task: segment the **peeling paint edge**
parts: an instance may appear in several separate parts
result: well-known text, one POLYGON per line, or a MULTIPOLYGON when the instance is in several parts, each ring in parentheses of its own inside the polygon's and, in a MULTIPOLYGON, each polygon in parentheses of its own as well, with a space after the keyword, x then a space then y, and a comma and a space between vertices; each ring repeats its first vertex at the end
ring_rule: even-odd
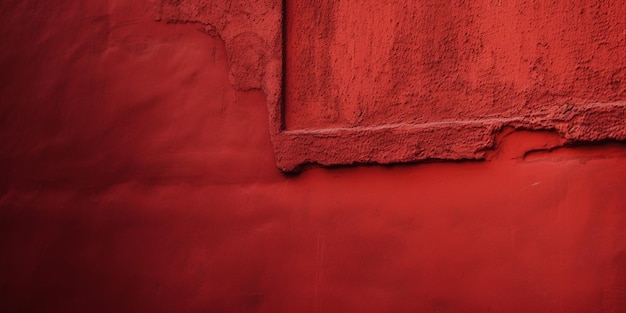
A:
POLYGON ((377 164, 405 163, 432 160, 485 160, 489 151, 496 149, 496 138, 503 129, 508 128, 519 130, 546 131, 554 132, 564 138, 564 144, 609 140, 626 141, 626 101, 612 103, 596 103, 573 109, 569 108, 557 114, 541 116, 463 121, 456 121, 419 124, 398 124, 369 127, 284 131, 275 135, 275 152, 278 167, 285 172, 299 171, 304 165, 313 164, 324 166, 362 164, 372 163, 377 164), (607 117, 598 121, 597 116, 607 117))

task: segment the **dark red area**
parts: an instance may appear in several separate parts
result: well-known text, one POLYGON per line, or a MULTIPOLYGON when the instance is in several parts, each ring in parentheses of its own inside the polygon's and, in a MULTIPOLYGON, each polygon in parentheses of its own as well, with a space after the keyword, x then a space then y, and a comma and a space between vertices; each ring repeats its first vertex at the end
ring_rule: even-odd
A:
POLYGON ((2 81, 0 95, 0 312, 491 312, 625 312, 626 304, 626 148, 618 142, 549 150, 562 140, 549 133, 506 131, 489 161, 309 169, 298 175, 284 176, 277 170, 269 136, 266 100, 261 91, 235 91, 228 80, 228 61, 221 41, 198 31, 196 25, 169 25, 152 21, 151 2, 5 1, 0 6, 2 81))

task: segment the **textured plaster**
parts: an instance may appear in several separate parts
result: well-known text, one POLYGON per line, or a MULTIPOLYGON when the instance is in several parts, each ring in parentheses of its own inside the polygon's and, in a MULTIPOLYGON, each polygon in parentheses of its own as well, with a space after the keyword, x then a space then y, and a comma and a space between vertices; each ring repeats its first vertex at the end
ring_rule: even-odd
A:
POLYGON ((261 91, 235 91, 229 80, 229 58, 221 41, 196 30, 206 25, 155 23, 151 4, 144 0, 6 0, 0 6, 0 24, 5 31, 0 38, 0 81, 0 312, 5 313, 267 312, 276 313, 325 312, 387 313, 392 312, 446 312, 551 313, 626 312, 626 145, 620 142, 559 147, 564 139, 554 132, 502 130, 494 143, 498 149, 487 154, 488 162, 429 162, 417 165, 369 166, 330 168, 311 166, 299 175, 282 175, 277 169, 267 125, 266 99, 261 91))
POLYGON ((156 2, 156 19, 172 23, 197 23, 209 34, 220 37, 225 42, 230 68, 230 80, 240 90, 262 89, 267 97, 271 137, 278 167, 284 171, 294 171, 304 164, 336 165, 362 163, 391 163, 438 159, 447 160, 484 159, 487 151, 495 147, 497 135, 505 128, 555 131, 567 143, 626 139, 626 23, 623 19, 626 7, 601 1, 556 2, 547 4, 537 1, 506 2, 500 1, 480 1, 475 3, 427 1, 417 4, 408 1, 392 2, 368 1, 358 4, 346 1, 287 1, 284 9, 282 1, 216 1, 183 0, 156 2))

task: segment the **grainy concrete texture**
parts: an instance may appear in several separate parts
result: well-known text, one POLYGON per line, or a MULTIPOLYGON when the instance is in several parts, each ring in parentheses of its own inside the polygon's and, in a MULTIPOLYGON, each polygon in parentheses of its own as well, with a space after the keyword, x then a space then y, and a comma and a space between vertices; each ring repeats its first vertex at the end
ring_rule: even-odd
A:
POLYGON ((367 7, 344 1, 287 2, 287 38, 282 38, 280 1, 5 0, 0 3, 0 65, 0 312, 265 312, 272 313, 315 312, 626 312, 626 154, 618 104, 624 100, 623 39, 622 1, 554 2, 525 1, 459 2, 369 2, 367 7), (402 157, 418 161, 420 148, 454 160, 463 150, 486 161, 423 162, 419 164, 322 167, 305 163, 396 162, 402 157), (349 85, 347 58, 372 65, 372 72, 393 77, 393 66, 409 62, 407 78, 380 85, 365 81, 378 76, 357 75, 349 85), (297 39, 308 26, 318 60, 306 70, 305 42, 297 39), (354 42, 357 54, 341 53, 340 37, 358 40, 369 31, 373 50, 364 42, 354 42), (401 39, 412 47, 413 33, 432 42, 413 53, 401 50, 401 39), (459 121, 476 119, 474 108, 497 117, 467 126, 459 121), (282 39, 286 41, 286 89, 281 86, 282 39), (385 75, 383 47, 395 50, 389 72, 385 75), (337 23, 335 35, 320 38, 329 20, 337 23), (342 95, 336 111, 324 97, 331 97, 342 95), (399 28, 395 39, 377 31, 399 28), (300 166, 304 169, 299 175, 280 172, 300 166), (456 37, 456 51, 441 47, 456 37), (384 93, 415 88, 416 94, 384 93), (322 75, 322 79, 297 78, 304 75, 322 75), (303 10, 302 20, 288 13, 303 10), (408 19, 414 12, 428 19, 408 19), (367 102, 359 101, 359 93, 368 94, 367 102), (434 52, 447 52, 436 62, 434 52))

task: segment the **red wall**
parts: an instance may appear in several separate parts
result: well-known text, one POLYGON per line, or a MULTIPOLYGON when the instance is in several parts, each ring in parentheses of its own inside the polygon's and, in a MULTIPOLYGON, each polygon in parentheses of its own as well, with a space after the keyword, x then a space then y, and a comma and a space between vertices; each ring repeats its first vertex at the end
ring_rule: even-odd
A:
POLYGON ((269 137, 266 101, 262 91, 237 91, 231 87, 223 42, 198 31, 196 25, 156 23, 152 17, 152 3, 141 1, 4 1, 0 6, 2 81, 0 90, 0 312, 626 312, 626 147, 616 142, 541 151, 560 139, 552 133, 512 132, 503 135, 490 161, 307 169, 299 175, 284 176, 277 170, 269 137))
MULTIPOLYGON (((544 123, 557 128, 549 113, 561 113, 564 107, 583 109, 586 105, 602 103, 606 106, 626 99, 626 2, 595 0, 474 0, 470 1, 412 0, 363 0, 359 1, 323 0, 287 0, 285 9, 286 81, 285 125, 287 129, 302 129, 326 127, 364 127, 385 124, 421 124, 456 121, 481 121, 486 125, 498 118, 547 118, 544 123)), ((547 127, 528 122, 527 128, 538 129, 547 127)), ((572 131, 559 129, 563 135, 572 131)), ((570 119, 570 127, 577 122, 570 119)), ((570 138, 584 136, 571 134, 570 138)), ((182 0, 192 3, 198 0, 182 0)))

